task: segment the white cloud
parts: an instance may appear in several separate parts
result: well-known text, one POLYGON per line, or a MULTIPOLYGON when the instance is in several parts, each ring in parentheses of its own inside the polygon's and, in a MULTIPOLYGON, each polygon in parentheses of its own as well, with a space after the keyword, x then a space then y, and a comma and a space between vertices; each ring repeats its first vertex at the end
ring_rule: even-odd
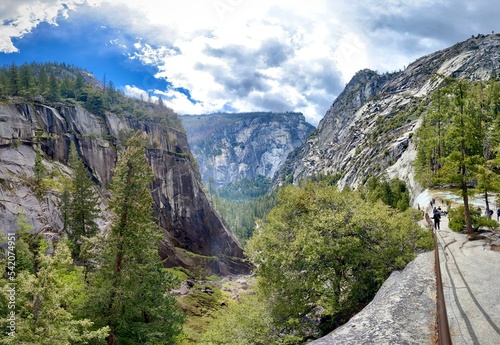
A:
MULTIPOLYGON (((190 0, 70 0, 66 1, 4 0, 0 6, 0 18, 6 21, 0 31, 0 51, 9 52, 16 51, 11 39, 26 35, 42 21, 55 24, 59 18, 71 16, 71 11, 81 9, 83 4, 100 7, 94 12, 87 10, 86 14, 101 17, 103 26, 112 27, 138 39, 134 42, 128 42, 130 57, 158 68, 157 78, 165 78, 173 87, 162 91, 169 105, 179 113, 207 113, 227 109, 242 111, 265 110, 284 110, 303 111, 310 123, 317 124, 335 98, 354 73, 363 68, 370 68, 381 72, 401 69, 420 56, 445 47, 479 32, 491 32, 497 23, 498 13, 487 0, 476 0, 472 7, 466 0, 418 0, 407 2, 400 0, 336 0, 289 0, 190 0)), ((127 92, 140 92, 130 86, 127 92)))
POLYGON ((62 18, 68 18, 69 12, 76 10, 79 5, 99 6, 101 0, 95 0, 39 1, 13 0, 3 0, 0 9, 0 17, 4 22, 0 32, 0 52, 12 53, 18 51, 11 40, 14 38, 19 38, 31 32, 31 30, 43 22, 46 22, 53 25, 57 25, 57 19, 62 18))

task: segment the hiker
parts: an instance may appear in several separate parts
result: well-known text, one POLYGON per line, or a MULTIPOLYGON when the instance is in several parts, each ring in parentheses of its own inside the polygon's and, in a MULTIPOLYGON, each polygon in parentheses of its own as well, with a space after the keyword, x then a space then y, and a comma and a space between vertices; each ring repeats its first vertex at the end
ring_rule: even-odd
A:
POLYGON ((500 207, 498 207, 497 210, 497 221, 499 221, 500 215, 500 207))
POLYGON ((434 227, 436 230, 440 230, 440 223, 441 215, 440 213, 436 208, 433 214, 433 217, 432 217, 434 221, 434 227))

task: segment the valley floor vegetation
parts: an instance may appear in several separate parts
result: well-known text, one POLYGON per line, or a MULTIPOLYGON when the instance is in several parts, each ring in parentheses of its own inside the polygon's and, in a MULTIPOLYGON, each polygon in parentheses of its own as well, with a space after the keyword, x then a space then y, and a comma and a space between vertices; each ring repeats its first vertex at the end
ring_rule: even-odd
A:
POLYGON ((221 311, 199 342, 205 344, 300 344, 325 334, 345 322, 371 300, 381 285, 392 271, 401 269, 421 251, 432 250, 432 234, 416 223, 422 215, 411 208, 404 213, 380 200, 392 194, 397 206, 396 188, 382 188, 392 186, 401 186, 395 182, 383 182, 373 179, 370 185, 361 191, 339 190, 337 186, 322 182, 304 182, 299 186, 287 186, 278 193, 277 204, 263 221, 259 221, 254 234, 247 242, 246 252, 257 267, 255 294, 243 298, 241 303, 221 311))

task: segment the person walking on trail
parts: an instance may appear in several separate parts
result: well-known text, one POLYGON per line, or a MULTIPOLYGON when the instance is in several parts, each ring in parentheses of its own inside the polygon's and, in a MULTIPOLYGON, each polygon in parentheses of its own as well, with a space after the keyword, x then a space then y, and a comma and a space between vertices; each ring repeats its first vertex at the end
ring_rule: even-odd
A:
POLYGON ((441 216, 440 212, 436 209, 434 209, 433 216, 434 223, 434 227, 436 230, 440 230, 440 222, 441 216))

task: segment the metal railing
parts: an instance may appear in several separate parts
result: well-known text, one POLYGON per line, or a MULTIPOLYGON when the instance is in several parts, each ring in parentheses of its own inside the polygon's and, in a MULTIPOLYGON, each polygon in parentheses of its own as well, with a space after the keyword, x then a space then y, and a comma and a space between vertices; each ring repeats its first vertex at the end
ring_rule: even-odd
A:
POLYGON ((451 339, 446 308, 440 266, 439 253, 439 249, 436 231, 434 228, 434 225, 430 217, 426 211, 425 216, 428 225, 433 232, 434 245, 435 249, 435 263, 436 285, 437 295, 436 300, 437 307, 436 322, 437 344, 444 345, 452 345, 451 339))

